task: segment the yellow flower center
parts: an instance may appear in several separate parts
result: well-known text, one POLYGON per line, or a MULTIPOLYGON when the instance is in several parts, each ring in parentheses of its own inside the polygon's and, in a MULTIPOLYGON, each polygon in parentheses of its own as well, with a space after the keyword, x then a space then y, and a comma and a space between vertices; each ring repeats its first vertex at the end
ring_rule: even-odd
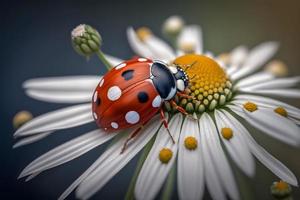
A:
POLYGON ((181 67, 187 74, 189 78, 189 85, 187 89, 186 88, 186 93, 196 98, 194 100, 183 98, 179 98, 180 105, 187 110, 187 112, 191 113, 191 111, 198 113, 202 113, 206 110, 214 110, 217 106, 225 104, 232 96, 232 84, 224 70, 219 66, 219 64, 212 59, 208 57, 201 55, 192 54, 189 54, 176 58, 173 63, 181 67))
POLYGON ((276 182, 274 186, 275 186, 275 188, 281 191, 284 191, 288 189, 289 187, 289 185, 285 182, 281 180, 278 182, 276 182))
POLYGON ((221 133, 224 138, 228 140, 230 140, 233 136, 233 132, 231 128, 225 127, 221 129, 221 133))
POLYGON ((137 28, 136 33, 137 35, 140 40, 144 42, 146 39, 152 35, 152 33, 150 29, 146 27, 142 27, 138 29, 137 28))
POLYGON ((276 107, 278 108, 274 109, 274 113, 275 112, 282 116, 287 117, 288 115, 287 111, 282 107, 276 107))
POLYGON ((187 137, 186 137, 184 141, 184 143, 185 147, 189 150, 195 150, 197 147, 197 143, 198 143, 196 138, 191 136, 187 137))
POLYGON ((172 157, 173 153, 171 149, 167 148, 163 148, 159 153, 159 158, 162 163, 167 164, 172 157))
POLYGON ((243 105, 243 106, 247 111, 252 112, 256 111, 257 109, 257 105, 255 103, 251 102, 248 102, 243 105))

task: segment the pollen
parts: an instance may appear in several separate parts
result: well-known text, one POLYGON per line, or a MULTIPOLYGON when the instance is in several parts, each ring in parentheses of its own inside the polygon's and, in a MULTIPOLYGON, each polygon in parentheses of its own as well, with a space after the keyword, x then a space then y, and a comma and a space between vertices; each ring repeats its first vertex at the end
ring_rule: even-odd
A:
POLYGON ((281 180, 280 181, 275 183, 275 185, 276 189, 281 190, 286 190, 289 186, 287 183, 281 180))
POLYGON ((32 114, 28 111, 22 111, 18 112, 14 117, 13 120, 13 125, 15 129, 16 127, 16 129, 20 127, 24 124, 29 121, 33 118, 32 114))
POLYGON ((142 27, 138 29, 137 28, 136 33, 137 35, 140 40, 144 42, 144 41, 152 35, 152 33, 150 29, 146 27, 142 27))
POLYGON ((274 109, 274 112, 284 117, 287 117, 288 115, 287 111, 282 107, 276 107, 278 108, 274 109))
POLYGON ((257 109, 257 105, 255 103, 251 102, 246 102, 243 106, 247 111, 252 112, 256 111, 257 109))
POLYGON ((191 136, 187 137, 186 137, 184 141, 184 143, 185 147, 189 150, 195 150, 197 148, 198 144, 198 142, 196 138, 191 136))
POLYGON ((225 138, 226 140, 230 140, 233 136, 233 132, 231 128, 225 127, 221 129, 221 133, 224 139, 225 138))
MULTIPOLYGON (((232 84, 229 78, 225 72, 222 68, 217 62, 210 58, 203 55, 189 54, 176 58, 173 63, 178 66, 182 68, 187 74, 189 78, 188 94, 196 98, 194 100, 186 99, 187 104, 189 109, 188 113, 193 112, 200 114, 206 111, 212 111, 217 107, 223 105, 232 98, 232 84), (190 110, 191 106, 188 103, 189 102, 193 103, 193 111, 190 110)), ((182 98, 181 96, 180 101, 181 103, 182 98)))
POLYGON ((160 150, 159 154, 159 158, 162 163, 167 164, 170 160, 172 158, 173 154, 172 150, 168 148, 164 148, 160 150))

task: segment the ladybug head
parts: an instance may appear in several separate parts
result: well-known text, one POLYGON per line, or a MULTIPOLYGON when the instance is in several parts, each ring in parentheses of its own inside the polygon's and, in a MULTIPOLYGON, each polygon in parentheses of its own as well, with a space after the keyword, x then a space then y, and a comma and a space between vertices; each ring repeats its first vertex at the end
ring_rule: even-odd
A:
POLYGON ((177 66, 176 67, 170 66, 172 67, 169 67, 174 76, 176 80, 176 87, 178 91, 183 92, 185 90, 189 83, 189 79, 187 74, 186 73, 181 67, 177 66))

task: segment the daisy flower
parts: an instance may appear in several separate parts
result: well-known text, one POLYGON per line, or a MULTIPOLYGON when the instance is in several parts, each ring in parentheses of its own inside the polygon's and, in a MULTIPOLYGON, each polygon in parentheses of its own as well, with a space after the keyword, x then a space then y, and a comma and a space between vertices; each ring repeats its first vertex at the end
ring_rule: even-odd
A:
MULTIPOLYGON (((240 199, 238 187, 228 160, 230 158, 237 167, 249 177, 253 177, 255 173, 255 157, 271 171, 282 180, 294 186, 298 185, 295 175, 285 166, 255 141, 244 124, 248 124, 272 137, 293 146, 299 146, 300 142, 299 128, 300 120, 299 109, 285 103, 265 96, 273 96, 295 98, 300 98, 300 89, 291 88, 298 84, 300 77, 283 78, 286 73, 286 66, 279 61, 268 62, 277 51, 279 45, 275 42, 265 42, 251 49, 244 46, 237 47, 229 53, 215 56, 210 52, 203 50, 202 31, 198 25, 186 25, 180 16, 172 16, 163 24, 163 32, 170 40, 174 48, 153 34, 150 29, 144 27, 136 30, 131 27, 127 29, 128 41, 135 53, 139 56, 182 66, 191 79, 186 93, 194 97, 194 99, 176 96, 175 100, 191 117, 187 117, 176 110, 174 106, 165 101, 164 108, 169 120, 169 129, 175 141, 175 145, 170 139, 158 116, 154 117, 128 146, 124 154, 119 153, 131 130, 119 131, 109 134, 101 129, 92 130, 51 150, 30 163, 21 173, 19 178, 27 177, 28 181, 43 172, 72 160, 115 138, 111 144, 88 169, 71 184, 59 198, 64 199, 74 190, 79 199, 88 199, 98 191, 121 170, 133 158, 144 148, 144 159, 141 163, 141 168, 137 170, 137 178, 133 181, 135 199, 154 199, 164 184, 171 170, 177 170, 177 181, 179 199, 202 199, 205 186, 213 199, 240 199)), ((64 103, 77 104, 41 115, 31 120, 16 131, 15 137, 21 138, 14 147, 25 145, 41 139, 56 131, 86 124, 94 121, 91 106, 93 92, 102 76, 89 76, 60 77, 50 78, 39 78, 26 81, 23 85, 28 95, 36 99, 53 103, 64 103)), ((94 29, 86 25, 81 25, 72 32, 74 50, 82 55, 89 56, 96 53, 101 60, 106 59, 105 64, 122 65, 122 60, 102 53, 100 49, 101 37, 94 29), (96 45, 87 41, 92 40, 96 45)))

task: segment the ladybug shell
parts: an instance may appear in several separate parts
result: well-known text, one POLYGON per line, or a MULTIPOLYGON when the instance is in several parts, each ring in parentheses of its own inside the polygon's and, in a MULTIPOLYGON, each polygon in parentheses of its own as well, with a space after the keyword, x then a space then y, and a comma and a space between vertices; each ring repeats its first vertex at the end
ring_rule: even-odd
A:
POLYGON ((161 106, 162 100, 154 86, 150 77, 151 66, 153 63, 150 59, 140 58, 139 59, 129 60, 118 65, 105 74, 98 85, 94 93, 93 100, 93 105, 92 107, 94 118, 97 123, 97 125, 107 131, 118 130, 138 125, 142 125, 153 117, 159 110, 161 106))

